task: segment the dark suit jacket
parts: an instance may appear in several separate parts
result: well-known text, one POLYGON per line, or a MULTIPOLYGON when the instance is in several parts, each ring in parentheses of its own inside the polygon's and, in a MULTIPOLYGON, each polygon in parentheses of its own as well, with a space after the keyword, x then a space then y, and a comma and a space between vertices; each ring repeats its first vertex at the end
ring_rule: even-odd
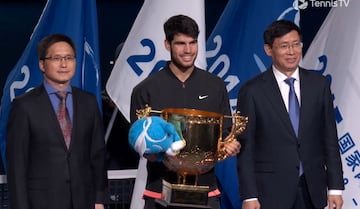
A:
POLYGON ((238 108, 242 115, 250 117, 246 131, 240 137, 242 147, 238 162, 241 199, 258 197, 263 209, 289 209, 294 202, 299 179, 298 172, 300 159, 303 165, 305 176, 313 204, 317 207, 324 207, 327 203, 327 188, 340 190, 344 189, 341 160, 339 152, 337 134, 332 97, 327 79, 319 74, 302 69, 300 69, 300 83, 301 105, 298 139, 294 132, 284 103, 272 69, 268 70, 249 81, 240 89, 238 99, 238 108))
POLYGON ((45 89, 42 85, 15 99, 12 104, 12 108, 9 115, 7 131, 7 146, 6 151, 8 171, 7 176, 9 190, 10 208, 15 209, 68 209, 68 203, 72 200, 74 209, 87 209, 94 208, 95 202, 101 203, 105 201, 105 191, 107 184, 107 179, 105 165, 105 151, 103 126, 95 96, 75 88, 72 89, 74 113, 71 143, 69 150, 67 150, 57 118, 45 89))

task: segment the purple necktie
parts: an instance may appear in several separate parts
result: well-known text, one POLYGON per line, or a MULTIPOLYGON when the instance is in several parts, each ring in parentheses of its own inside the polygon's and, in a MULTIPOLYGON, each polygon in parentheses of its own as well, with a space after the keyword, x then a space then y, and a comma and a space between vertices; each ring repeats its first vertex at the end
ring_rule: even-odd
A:
POLYGON ((69 148, 70 145, 71 135, 72 128, 70 119, 69 114, 66 107, 66 100, 67 92, 60 91, 56 93, 56 94, 60 100, 59 107, 57 114, 57 117, 62 131, 67 148, 69 148))

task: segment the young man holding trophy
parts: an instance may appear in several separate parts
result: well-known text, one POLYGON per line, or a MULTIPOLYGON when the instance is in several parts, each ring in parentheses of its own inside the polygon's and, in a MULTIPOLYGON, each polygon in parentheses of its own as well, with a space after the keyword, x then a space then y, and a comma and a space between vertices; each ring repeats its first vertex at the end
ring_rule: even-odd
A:
MULTIPOLYGON (((137 121, 137 111, 148 106, 163 113, 168 109, 173 109, 188 108, 189 112, 209 112, 216 116, 220 116, 222 122, 222 116, 231 115, 228 93, 222 79, 204 70, 197 68, 194 64, 198 51, 198 44, 197 40, 199 32, 198 25, 192 18, 182 15, 177 15, 168 19, 164 25, 164 30, 166 38, 165 43, 165 47, 170 53, 171 59, 163 69, 147 78, 137 85, 133 90, 131 100, 131 122, 137 121)), ((154 160, 159 158, 153 155, 146 155, 148 174, 146 189, 144 193, 145 205, 145 209, 152 209, 163 208, 164 205, 158 204, 155 200, 161 198, 163 190, 163 180, 173 183, 177 181, 178 177, 177 172, 168 168, 162 161, 154 160)), ((194 183, 201 186, 204 185, 210 189, 206 193, 207 198, 205 207, 216 209, 220 209, 219 198, 220 192, 217 188, 216 178, 213 167, 204 173, 201 173, 197 176, 187 175, 186 184, 194 183)), ((234 137, 231 130, 232 126, 232 120, 226 118, 221 125, 213 129, 223 129, 217 131, 220 135, 227 136, 225 140, 234 137)), ((240 150, 240 143, 236 140, 229 140, 229 142, 224 144, 223 149, 226 155, 231 156, 236 155, 240 150)), ((210 137, 200 137, 202 141, 206 141, 210 137)), ((195 168, 199 165, 195 164, 190 166, 195 168)), ((188 199, 195 198, 195 196, 190 195, 188 199)), ((198 127, 195 129, 203 129, 198 127)), ((190 146, 188 142, 186 146, 190 146)))

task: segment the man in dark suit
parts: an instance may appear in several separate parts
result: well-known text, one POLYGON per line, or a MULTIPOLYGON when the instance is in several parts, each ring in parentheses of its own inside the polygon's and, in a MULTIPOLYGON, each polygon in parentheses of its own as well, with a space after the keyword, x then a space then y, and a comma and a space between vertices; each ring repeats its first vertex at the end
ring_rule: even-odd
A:
POLYGON ((344 190, 342 165, 337 142, 337 134, 332 97, 328 80, 320 74, 303 69, 298 66, 302 55, 301 31, 293 22, 281 20, 271 24, 264 32, 264 48, 267 55, 272 57, 272 66, 265 72, 250 80, 241 87, 238 97, 238 110, 244 115, 249 117, 249 122, 246 130, 240 137, 242 148, 238 158, 240 190, 244 209, 320 209, 329 204, 329 208, 341 209, 343 203, 342 196, 342 190, 344 190), (298 111, 298 117, 291 113, 293 109, 298 111), (289 77, 293 86, 286 82, 289 77))
POLYGON ((106 196, 107 178, 105 166, 105 150, 103 126, 96 99, 94 95, 70 86, 70 82, 75 72, 75 46, 70 38, 61 34, 53 34, 42 39, 38 46, 39 66, 45 79, 42 84, 29 92, 14 99, 9 116, 7 131, 7 145, 6 150, 10 207, 14 209, 99 209, 103 208, 106 196), (58 112, 61 107, 57 92, 65 92, 66 104, 62 113, 58 112), (60 122, 59 117, 66 118, 66 122, 60 122), (59 123, 64 123, 66 130, 59 123))

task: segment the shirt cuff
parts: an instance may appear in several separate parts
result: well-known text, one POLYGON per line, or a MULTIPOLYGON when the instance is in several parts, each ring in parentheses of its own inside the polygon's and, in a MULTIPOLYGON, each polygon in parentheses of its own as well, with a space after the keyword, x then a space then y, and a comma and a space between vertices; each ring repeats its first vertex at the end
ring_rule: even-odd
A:
POLYGON ((342 195, 343 191, 341 190, 329 190, 328 193, 330 195, 342 195))
POLYGON ((243 200, 245 202, 251 201, 255 201, 259 199, 257 198, 251 198, 243 200))

